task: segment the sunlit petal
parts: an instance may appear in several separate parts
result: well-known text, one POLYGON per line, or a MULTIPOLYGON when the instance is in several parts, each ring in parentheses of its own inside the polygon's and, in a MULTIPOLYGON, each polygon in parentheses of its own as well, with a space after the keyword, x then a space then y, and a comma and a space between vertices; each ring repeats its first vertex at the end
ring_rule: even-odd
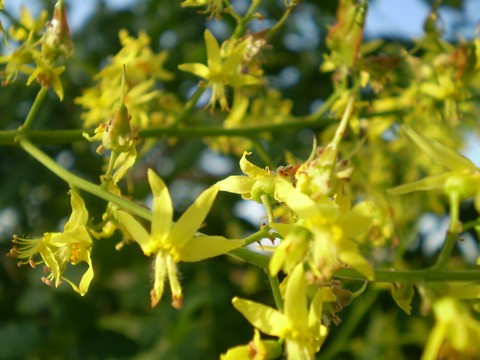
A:
POLYGON ((183 214, 173 226, 171 230, 169 238, 172 246, 180 250, 186 243, 192 239, 195 234, 202 225, 207 215, 210 210, 218 192, 218 186, 213 186, 206 190, 205 190, 183 214))
POLYGON ((192 239, 182 248, 178 250, 180 260, 186 262, 194 262, 228 253, 228 252, 244 245, 244 240, 230 240, 220 236, 199 236, 192 239))
POLYGON ((404 126, 404 130, 411 139, 429 156, 435 161, 451 170, 455 170, 459 171, 468 169, 474 171, 478 170, 473 162, 449 148, 434 140, 426 137, 412 129, 404 126))
POLYGON ((153 198, 153 204, 152 217, 151 232, 153 241, 157 241, 161 243, 169 232, 172 226, 173 207, 170 195, 166 186, 160 177, 150 168, 148 171, 148 179, 152 190, 153 198))
POLYGON ((242 299, 236 297, 232 299, 233 306, 242 313, 249 322, 265 334, 274 336, 283 337, 289 325, 287 318, 283 314, 268 306, 248 300, 242 299))
POLYGON ((141 247, 145 255, 149 256, 152 251, 152 241, 149 234, 142 225, 129 214, 122 211, 118 211, 117 214, 118 219, 122 225, 128 232, 132 237, 141 247))

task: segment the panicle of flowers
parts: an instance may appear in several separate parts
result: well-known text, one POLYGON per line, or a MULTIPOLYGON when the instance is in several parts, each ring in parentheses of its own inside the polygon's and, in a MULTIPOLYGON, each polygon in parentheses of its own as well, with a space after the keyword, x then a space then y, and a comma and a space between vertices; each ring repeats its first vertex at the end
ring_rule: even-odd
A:
POLYGON ((93 267, 91 258, 92 242, 89 229, 87 227, 88 217, 88 213, 83 200, 80 195, 75 189, 70 190, 72 212, 70 217, 64 226, 64 231, 60 233, 56 232, 47 232, 41 238, 31 239, 20 238, 15 236, 13 240, 14 246, 10 251, 9 256, 17 258, 19 265, 29 264, 32 268, 39 264, 44 264, 44 270, 47 276, 42 278, 43 282, 48 285, 53 285, 57 287, 65 280, 74 290, 83 296, 87 292, 94 275, 93 267), (68 264, 75 265, 82 262, 86 263, 89 266, 82 276, 78 284, 64 276, 68 264), (37 260, 39 255, 42 260, 37 260))
POLYGON ((19 26, 12 25, 9 29, 9 34, 12 40, 18 42, 18 46, 11 52, 0 57, 0 63, 6 64, 3 72, 4 76, 3 86, 17 79, 18 73, 28 75, 27 86, 36 81, 46 88, 52 86, 61 101, 63 97, 63 87, 60 80, 60 76, 65 69, 64 62, 72 54, 72 46, 69 28, 66 15, 66 7, 63 0, 58 0, 55 6, 52 20, 45 25, 47 14, 43 10, 37 19, 33 18, 26 7, 22 7, 19 26))
POLYGON ((82 134, 90 141, 101 141, 102 143, 97 149, 97 153, 101 154, 105 149, 110 151, 110 163, 105 178, 102 178, 102 182, 106 183, 108 187, 111 176, 114 186, 124 177, 126 173, 134 164, 137 156, 136 147, 138 139, 138 126, 131 126, 131 116, 125 104, 126 72, 124 65, 122 73, 120 90, 121 89, 119 105, 117 107, 114 116, 106 122, 99 125, 95 130, 95 135, 91 137, 86 133, 82 134))
POLYGON ((165 50, 155 54, 150 46, 150 39, 146 33, 140 32, 137 38, 130 36, 126 30, 120 30, 119 36, 122 47, 116 55, 110 58, 109 62, 95 77, 96 84, 85 90, 82 96, 76 98, 75 102, 81 105, 85 110, 82 116, 85 128, 101 125, 110 115, 111 109, 114 108, 123 91, 125 104, 129 109, 132 115, 131 123, 137 125, 143 128, 148 127, 150 123, 150 112, 156 110, 160 106, 162 93, 156 87, 156 81, 168 81, 174 78, 172 74, 163 68, 168 55, 165 50), (117 86, 121 80, 124 65, 128 74, 125 90, 117 86))

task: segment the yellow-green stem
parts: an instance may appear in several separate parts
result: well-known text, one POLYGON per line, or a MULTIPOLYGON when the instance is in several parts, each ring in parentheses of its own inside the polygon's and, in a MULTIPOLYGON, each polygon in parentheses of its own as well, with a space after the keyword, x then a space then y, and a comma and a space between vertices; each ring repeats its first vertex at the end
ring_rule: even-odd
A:
POLYGON ((20 128, 19 131, 24 132, 28 131, 30 129, 33 122, 39 110, 41 105, 43 102, 47 92, 47 88, 42 86, 37 94, 37 95, 28 113, 24 123, 20 128))

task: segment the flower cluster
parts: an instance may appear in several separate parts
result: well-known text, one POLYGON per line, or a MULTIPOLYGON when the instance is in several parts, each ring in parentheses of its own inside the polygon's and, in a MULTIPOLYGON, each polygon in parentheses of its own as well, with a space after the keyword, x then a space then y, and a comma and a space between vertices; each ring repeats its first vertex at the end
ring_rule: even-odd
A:
POLYGON ((122 94, 125 104, 132 115, 132 124, 144 128, 151 124, 154 112, 162 111, 162 93, 156 89, 156 81, 170 81, 174 75, 163 68, 168 55, 166 51, 154 53, 150 46, 150 39, 144 32, 140 32, 137 38, 130 36, 126 30, 120 30, 119 35, 122 48, 95 77, 96 83, 93 87, 86 89, 81 97, 76 98, 76 103, 84 107, 85 111, 82 115, 85 128, 102 124, 111 116, 111 112, 115 107, 122 94), (124 66, 129 77, 125 83, 126 89, 117 85, 121 82, 124 66))
MULTIPOLYGON (((311 359, 319 349, 329 330, 322 321, 323 303, 338 301, 331 287, 318 287, 319 283, 325 284, 331 282, 333 274, 342 267, 350 267, 356 270, 369 280, 374 280, 374 272, 372 266, 361 253, 359 244, 356 239, 367 232, 373 221, 374 205, 368 201, 359 202, 353 206, 349 198, 342 191, 342 182, 348 181, 353 169, 344 161, 337 162, 338 145, 336 137, 320 152, 315 145, 311 156, 304 164, 279 168, 276 172, 260 168, 248 161, 246 157, 249 153, 245 153, 240 161, 240 168, 246 176, 230 176, 217 184, 220 190, 240 194, 244 199, 256 201, 264 205, 269 216, 269 226, 281 240, 280 244, 274 249, 269 262, 268 271, 272 278, 282 271, 287 275, 287 285, 284 298, 285 306, 283 314, 264 305, 241 299, 233 299, 234 306, 259 330, 266 334, 278 337, 286 341, 286 352, 289 359, 311 359), (318 289, 309 306, 306 292, 308 282, 318 289), (285 208, 279 222, 275 218, 271 207, 277 204, 285 208)), ((241 346, 226 353, 224 358, 229 358, 230 354, 243 351, 241 346)), ((260 347, 258 338, 254 343, 256 348, 260 347)))
POLYGON ((60 80, 60 76, 65 69, 64 62, 72 53, 72 47, 69 28, 66 16, 66 8, 63 0, 60 0, 56 3, 52 20, 45 27, 47 13, 43 10, 37 19, 33 18, 27 8, 23 7, 18 24, 11 26, 8 30, 11 39, 20 44, 10 53, 0 57, 0 63, 6 64, 4 70, 5 77, 3 86, 15 80, 19 74, 28 75, 27 86, 35 80, 46 88, 52 86, 61 101, 63 97, 63 87, 60 80))

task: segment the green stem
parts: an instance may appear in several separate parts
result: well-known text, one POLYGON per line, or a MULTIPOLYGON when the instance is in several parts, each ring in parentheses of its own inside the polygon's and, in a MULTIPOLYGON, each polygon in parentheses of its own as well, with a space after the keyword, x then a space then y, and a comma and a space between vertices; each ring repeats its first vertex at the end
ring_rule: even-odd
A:
POLYGON ((81 178, 60 166, 56 162, 25 138, 20 138, 19 142, 21 147, 34 158, 42 164, 56 175, 69 184, 92 194, 109 202, 111 202, 146 220, 151 221, 151 212, 147 209, 130 201, 109 192, 99 186, 81 178))
POLYGON ((270 29, 268 31, 267 36, 266 34, 267 39, 273 36, 285 22, 291 13, 293 11, 294 7, 288 7, 282 16, 276 24, 270 29))
POLYGON ((267 214, 268 220, 268 224, 270 225, 274 223, 274 217, 272 207, 270 203, 269 196, 266 194, 262 194, 260 198, 265 209, 267 214))
POLYGON ((178 127, 192 110, 197 103, 199 99, 206 89, 205 86, 199 85, 192 96, 187 102, 176 118, 171 127, 174 128, 178 127))
POLYGON ((104 189, 108 189, 108 186, 112 178, 112 175, 115 163, 119 155, 120 154, 116 151, 111 151, 109 162, 107 170, 105 174, 105 180, 103 184, 100 186, 104 189))
POLYGON ((352 92, 349 97, 348 103, 337 129, 335 133, 334 137, 332 141, 329 145, 336 149, 338 149, 338 147, 344 135, 350 119, 353 109, 353 105, 355 100, 355 96, 354 92, 352 92))
POLYGON ((29 130, 40 108, 41 104, 42 104, 47 92, 47 88, 42 86, 37 94, 37 95, 28 113, 24 123, 19 129, 19 131, 24 132, 29 130))
POLYGON ((342 322, 338 331, 332 339, 332 342, 326 347, 325 351, 320 351, 320 359, 325 360, 334 359, 339 354, 346 350, 351 339, 350 338, 355 329, 357 328, 360 322, 365 315, 371 308, 379 294, 379 291, 371 291, 362 297, 360 301, 356 301, 352 306, 352 310, 344 322, 342 322))
POLYGON ((267 227, 264 227, 255 233, 249 236, 244 239, 245 245, 248 245, 259 241, 265 238, 270 238, 271 236, 270 231, 270 227, 266 226, 267 227))
POLYGON ((256 266, 263 269, 267 269, 270 257, 250 250, 245 248, 241 248, 230 251, 228 254, 230 256, 237 259, 242 260, 248 263, 256 266))
MULTIPOLYGON (((236 13, 235 13, 231 15, 237 20, 237 25, 231 37, 231 39, 237 39, 241 36, 242 36, 245 30, 246 25, 249 23, 255 14, 256 9, 260 3, 260 0, 253 0, 246 14, 241 18, 240 19, 236 13)), ((234 12, 233 9, 232 12, 234 12)))
POLYGON ((266 272, 271 286, 272 292, 277 309, 282 312, 284 307, 283 300, 281 294, 280 288, 279 281, 277 276, 271 276, 269 273, 268 269, 265 269, 266 272))
MULTIPOLYGON (((390 283, 397 282, 417 283, 424 282, 453 282, 476 281, 480 281, 480 269, 472 270, 450 271, 446 271, 432 268, 430 269, 399 271, 389 270, 375 270, 374 282, 386 282, 390 283)), ((363 275, 352 269, 343 268, 337 271, 334 276, 339 278, 362 281, 367 281, 363 275)))
POLYGON ((448 260, 458 238, 456 232, 453 232, 449 230, 446 237, 445 242, 442 248, 438 258, 436 262, 432 267, 432 270, 441 270, 446 267, 445 266, 448 260))
MULTIPOLYGON (((287 120, 281 123, 256 125, 252 126, 244 126, 236 128, 224 128, 223 126, 197 127, 163 127, 144 129, 139 132, 139 136, 143 139, 151 138, 174 137, 190 138, 213 137, 225 136, 226 137, 242 137, 251 138, 257 136, 260 132, 272 133, 288 131, 299 129, 308 128, 321 131, 328 126, 338 122, 338 118, 327 119, 320 117, 314 117, 310 116, 292 116, 287 120)), ((85 132, 92 134, 94 130, 46 130, 28 131, 28 137, 31 142, 38 144, 63 144, 81 141, 86 141, 82 134, 85 132)), ((0 146, 10 146, 15 145, 15 140, 19 134, 19 130, 4 130, 0 132, 0 146)), ((390 111, 361 114, 362 117, 366 118, 399 114, 399 110, 392 110, 390 111)))

